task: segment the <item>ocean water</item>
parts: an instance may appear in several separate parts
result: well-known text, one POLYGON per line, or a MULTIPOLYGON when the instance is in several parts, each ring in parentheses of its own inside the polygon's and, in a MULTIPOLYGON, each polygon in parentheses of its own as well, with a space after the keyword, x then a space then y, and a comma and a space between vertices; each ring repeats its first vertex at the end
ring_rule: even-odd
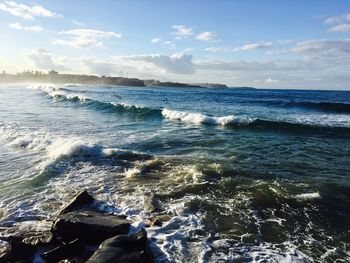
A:
POLYGON ((350 262, 350 92, 279 90, 131 87, 67 85, 13 85, 0 85, 0 235, 26 230, 47 229, 58 212, 78 192, 87 189, 100 201, 98 208, 105 211, 125 214, 134 221, 135 230, 151 217, 167 215, 168 219, 161 227, 147 228, 157 262, 335 262, 350 262))

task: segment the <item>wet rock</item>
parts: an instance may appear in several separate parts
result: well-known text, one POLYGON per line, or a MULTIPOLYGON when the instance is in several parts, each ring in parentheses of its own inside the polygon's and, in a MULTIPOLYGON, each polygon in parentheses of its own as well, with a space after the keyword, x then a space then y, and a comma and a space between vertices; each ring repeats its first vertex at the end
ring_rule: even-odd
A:
POLYGON ((152 217, 146 222, 146 226, 149 227, 155 226, 159 226, 159 227, 163 225, 163 223, 169 221, 171 218, 171 216, 167 215, 159 215, 152 217))
POLYGON ((11 251, 11 246, 9 242, 4 241, 0 240, 0 262, 6 262, 6 260, 9 255, 11 251))
POLYGON ((33 246, 38 246, 48 244, 52 242, 53 242, 53 238, 52 233, 44 232, 42 234, 38 234, 31 236, 26 237, 21 241, 24 243, 29 244, 33 246))
POLYGON ((87 262, 90 263, 102 263, 113 262, 134 263, 138 262, 143 263, 153 263, 153 256, 149 248, 148 243, 147 235, 145 230, 142 230, 137 233, 133 235, 129 236, 125 235, 119 235, 106 240, 101 244, 99 248, 87 262))
POLYGON ((30 262, 33 257, 34 252, 40 247, 46 246, 47 244, 52 243, 52 235, 49 229, 44 228, 41 230, 30 227, 26 228, 21 228, 17 226, 15 227, 7 228, 1 233, 5 236, 2 237, 3 242, 0 241, 0 262, 18 262, 16 261, 25 262, 30 262), (5 243, 5 246, 1 245, 5 243))
POLYGON ((23 242, 23 238, 21 237, 7 237, 7 239, 5 245, 6 247, 3 249, 2 256, 0 254, 0 262, 31 262, 31 260, 36 249, 36 247, 30 244, 27 244, 23 242))
POLYGON ((59 215, 59 216, 54 223, 52 230, 54 236, 57 240, 67 242, 72 241, 78 238, 87 243, 92 244, 98 244, 107 239, 116 235, 125 234, 129 233, 130 221, 127 220, 114 215, 106 214, 94 211, 77 211, 75 212, 70 212, 59 215))
POLYGON ((94 202, 94 198, 86 191, 88 190, 84 190, 84 191, 80 193, 73 199, 71 203, 60 212, 60 215, 66 213, 76 210, 84 206, 92 204, 94 202))
POLYGON ((64 244, 53 249, 42 254, 42 258, 48 263, 55 262, 61 261, 60 260, 72 258, 84 252, 84 243, 81 242, 81 240, 77 239, 69 243, 65 244, 64 244))
POLYGON ((162 203, 161 202, 157 196, 153 193, 151 193, 145 197, 144 208, 145 212, 149 213, 162 211, 163 209, 162 203))

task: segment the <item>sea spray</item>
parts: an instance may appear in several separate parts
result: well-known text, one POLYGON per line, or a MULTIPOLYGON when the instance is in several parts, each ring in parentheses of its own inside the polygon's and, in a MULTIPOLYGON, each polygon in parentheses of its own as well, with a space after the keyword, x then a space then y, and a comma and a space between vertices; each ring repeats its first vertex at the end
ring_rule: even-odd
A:
POLYGON ((238 125, 242 124, 243 125, 251 122, 253 121, 249 118, 242 118, 236 117, 232 115, 217 117, 209 116, 201 113, 181 112, 183 111, 170 110, 166 108, 162 110, 162 115, 166 118, 172 120, 177 120, 190 123, 196 124, 219 125, 224 126, 236 124, 238 125))

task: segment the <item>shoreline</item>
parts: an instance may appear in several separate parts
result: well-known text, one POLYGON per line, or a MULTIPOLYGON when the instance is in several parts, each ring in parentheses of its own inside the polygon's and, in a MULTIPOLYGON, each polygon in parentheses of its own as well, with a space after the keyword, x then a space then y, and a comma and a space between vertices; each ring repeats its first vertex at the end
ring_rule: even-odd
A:
MULTIPOLYGON (((16 235, 0 236, 0 262, 36 261, 49 262, 57 262, 63 260, 73 260, 73 262, 114 262, 118 261, 129 262, 141 262, 150 263, 154 262, 154 256, 150 248, 150 242, 147 236, 147 232, 144 227, 136 228, 132 226, 133 222, 124 215, 118 215, 102 212, 96 208, 95 203, 100 201, 94 199, 86 189, 75 196, 69 204, 60 211, 55 219, 52 219, 52 226, 50 231, 42 230, 31 232, 16 233, 16 235)), ((169 218, 162 218, 160 219, 151 219, 147 222, 142 223, 145 226, 162 226, 161 220, 169 220, 169 218)))

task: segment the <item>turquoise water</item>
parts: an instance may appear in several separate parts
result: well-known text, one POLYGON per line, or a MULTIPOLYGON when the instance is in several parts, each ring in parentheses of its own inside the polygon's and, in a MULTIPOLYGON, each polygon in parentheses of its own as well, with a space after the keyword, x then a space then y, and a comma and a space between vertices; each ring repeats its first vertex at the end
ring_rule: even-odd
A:
POLYGON ((348 262, 350 258, 350 92, 235 89, 117 87, 66 85, 2 85, 0 90, 0 225, 3 236, 12 228, 27 229, 48 228, 53 218, 75 193, 87 187, 101 202, 101 209, 126 215, 135 222, 134 227, 142 227, 142 222, 156 215, 169 215, 171 219, 162 226, 147 228, 157 262, 231 262, 282 262, 348 262))

